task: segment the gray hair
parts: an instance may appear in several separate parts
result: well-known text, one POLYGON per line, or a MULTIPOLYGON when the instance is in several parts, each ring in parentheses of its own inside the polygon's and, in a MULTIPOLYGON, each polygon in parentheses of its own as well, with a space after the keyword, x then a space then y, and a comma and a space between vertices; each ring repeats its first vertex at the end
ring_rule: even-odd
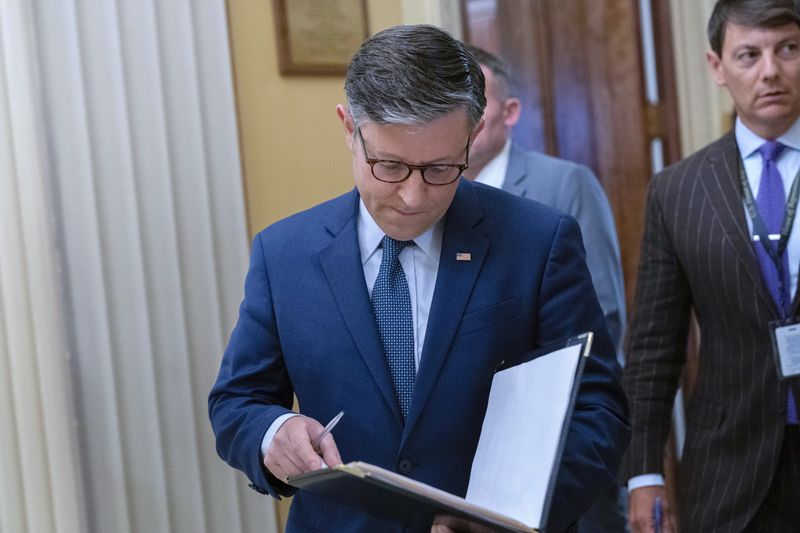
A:
POLYGON ((367 39, 353 57, 348 69, 344 86, 350 113, 357 127, 368 121, 380 124, 399 124, 420 125, 428 123, 458 109, 463 109, 466 113, 470 129, 474 128, 482 116, 486 101, 484 94, 485 80, 478 63, 465 46, 442 29, 429 25, 407 25, 389 28, 367 39))

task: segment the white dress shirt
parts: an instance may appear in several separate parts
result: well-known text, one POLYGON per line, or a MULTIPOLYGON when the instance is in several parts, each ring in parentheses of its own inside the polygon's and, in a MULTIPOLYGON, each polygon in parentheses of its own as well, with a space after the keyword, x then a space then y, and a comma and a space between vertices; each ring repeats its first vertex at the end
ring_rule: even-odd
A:
MULTIPOLYGON (((421 354, 426 332, 428 319, 438 272, 444 225, 444 217, 414 240, 414 246, 406 246, 398 256, 407 280, 411 302, 415 351, 415 370, 419 368, 421 354)), ((357 221, 357 231, 361 260, 366 283, 370 297, 377 277, 383 253, 381 246, 384 234, 366 208, 360 199, 357 221)), ((262 439, 261 452, 265 455, 276 433, 287 419, 298 414, 288 413, 277 418, 270 426, 262 439)), ((318 421, 324 425, 328 421, 318 421)))
MULTIPOLYGON (((737 118, 735 126, 735 132, 736 142, 743 161, 746 176, 754 198, 757 198, 760 181, 762 165, 762 158, 757 150, 766 140, 758 136, 748 128, 737 118)), ((787 146, 778 157, 777 166, 782 178, 785 192, 787 196, 800 168, 800 119, 787 131, 776 140, 787 146)), ((800 262, 800 216, 796 216, 792 228, 787 245, 787 250, 790 275, 790 291, 792 295, 796 292, 800 262)), ((648 486, 664 486, 664 475, 652 473, 633 477, 628 481, 628 488, 629 492, 637 488, 648 486)), ((743 208, 751 235, 753 234, 752 227, 752 221, 743 201, 743 208)))
MULTIPOLYGON (((418 369, 427 326, 428 318, 437 277, 443 233, 444 219, 442 219, 414 240, 415 245, 405 247, 398 256, 407 280, 411 300, 412 316, 414 326, 415 368, 418 369)), ((359 244, 365 279, 370 296, 378 273, 383 253, 381 245, 384 233, 374 221, 361 201, 357 226, 359 244)))
MULTIPOLYGON (((746 174, 754 198, 757 198, 760 182, 762 159, 757 150, 765 141, 747 128, 741 121, 737 119, 736 126, 736 141, 743 159, 746 174)), ((800 168, 800 120, 797 120, 791 128, 777 140, 786 146, 778 158, 777 166, 782 178, 785 193, 788 197, 790 190, 800 168)), ((791 231, 787 245, 788 261, 790 273, 790 292, 793 296, 796 290, 800 263, 800 216, 796 216, 791 231)), ((752 222, 745 206, 745 213, 751 235, 753 234, 752 222)))

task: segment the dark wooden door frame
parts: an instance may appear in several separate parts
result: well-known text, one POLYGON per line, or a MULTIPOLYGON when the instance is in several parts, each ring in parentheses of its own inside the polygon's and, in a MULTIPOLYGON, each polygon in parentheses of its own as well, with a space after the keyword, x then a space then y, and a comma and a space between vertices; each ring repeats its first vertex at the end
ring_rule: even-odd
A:
MULTIPOLYGON (((478 25, 471 23, 468 7, 472 0, 460 0, 465 41, 504 56, 516 71, 521 86, 524 123, 514 130, 514 140, 523 146, 585 164, 594 170, 606 191, 614 213, 621 248, 628 306, 631 310, 638 267, 644 216, 646 190, 652 174, 651 141, 661 139, 664 163, 668 165, 681 159, 679 120, 669 2, 651 0, 652 21, 658 102, 650 104, 646 97, 639 0, 494 0, 495 13, 483 17, 478 25)), ((674 508, 679 504, 675 490, 677 459, 674 438, 671 434, 665 453, 667 486, 674 508)), ((686 374, 689 382, 697 367, 696 339, 700 332, 692 330, 686 374)), ((482 0, 481 6, 493 5, 482 0)))
POLYGON ((654 1, 652 8, 659 101, 655 106, 646 100, 638 0, 496 0, 472 5, 495 6, 491 13, 481 13, 480 22, 470 21, 469 0, 461 0, 464 40, 503 56, 512 64, 519 79, 524 117, 515 129, 514 138, 521 146, 585 164, 594 170, 606 191, 614 213, 620 242, 628 303, 632 303, 640 248, 646 191, 652 172, 650 139, 661 138, 666 165, 681 158, 670 14, 667 3, 654 1))

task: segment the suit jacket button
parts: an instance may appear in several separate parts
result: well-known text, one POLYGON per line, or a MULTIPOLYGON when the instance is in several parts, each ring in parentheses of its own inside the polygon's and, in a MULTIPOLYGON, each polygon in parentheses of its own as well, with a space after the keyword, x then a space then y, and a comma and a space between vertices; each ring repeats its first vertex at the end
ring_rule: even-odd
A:
POLYGON ((397 469, 399 473, 404 474, 409 474, 413 468, 413 464, 411 460, 407 459, 401 459, 398 463, 397 469))

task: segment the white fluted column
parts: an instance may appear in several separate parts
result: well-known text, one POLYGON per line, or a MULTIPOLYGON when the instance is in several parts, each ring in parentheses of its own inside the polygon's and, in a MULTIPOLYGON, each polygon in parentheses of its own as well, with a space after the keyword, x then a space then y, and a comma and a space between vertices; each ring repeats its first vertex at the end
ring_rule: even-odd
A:
POLYGON ((461 16, 461 8, 459 0, 402 0, 403 16, 403 22, 407 24, 433 24, 441 27, 448 31, 457 38, 461 38, 463 32, 461 16))
POLYGON ((68 355, 53 225, 53 209, 48 190, 41 103, 38 98, 40 87, 31 4, 25 0, 4 0, 0 5, 0 532, 85 532, 85 515, 68 355))
POLYGON ((76 406, 89 531, 182 533, 269 532, 275 522, 272 502, 249 489, 244 478, 222 463, 216 454, 207 414, 207 398, 241 299, 248 247, 224 0, 135 0, 38 0, 34 4, 54 197, 76 384, 76 406))
POLYGON ((206 399, 235 319, 247 265, 247 236, 224 0, 136 0, 0 0, 0 532, 40 533, 171 532, 268 532, 277 530, 272 501, 247 488, 246 479, 219 461, 207 417, 206 399))

